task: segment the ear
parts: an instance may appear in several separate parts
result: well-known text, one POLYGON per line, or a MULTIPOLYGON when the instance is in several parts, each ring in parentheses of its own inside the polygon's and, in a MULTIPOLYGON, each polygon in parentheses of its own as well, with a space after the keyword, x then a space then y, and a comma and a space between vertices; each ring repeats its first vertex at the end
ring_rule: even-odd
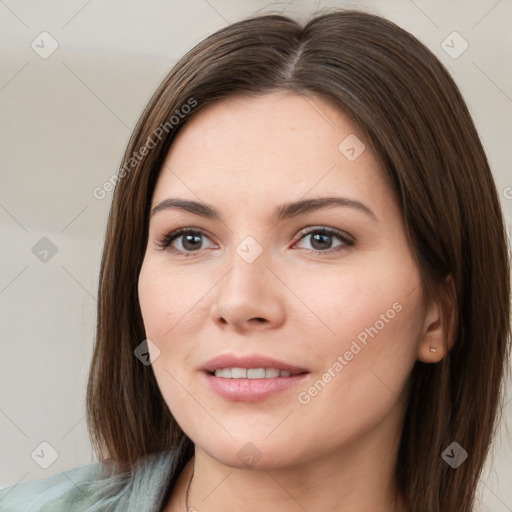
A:
POLYGON ((438 297, 430 299, 425 311, 425 316, 420 343, 418 351, 418 359, 423 362, 430 363, 436 363, 443 359, 451 349, 455 342, 456 328, 456 316, 455 288, 452 276, 450 275, 444 280, 444 284, 439 291, 438 297))

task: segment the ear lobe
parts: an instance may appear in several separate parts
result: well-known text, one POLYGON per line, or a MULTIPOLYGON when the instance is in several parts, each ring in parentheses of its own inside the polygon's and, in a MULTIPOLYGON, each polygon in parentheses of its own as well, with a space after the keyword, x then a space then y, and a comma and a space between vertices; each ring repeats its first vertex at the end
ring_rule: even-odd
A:
POLYGON ((418 359, 423 362, 430 363, 437 363, 446 356, 448 352, 453 346, 455 342, 456 318, 455 288, 452 276, 450 275, 445 279, 444 286, 440 290, 437 298, 431 298, 426 310, 425 319, 423 327, 423 334, 418 351, 418 359))

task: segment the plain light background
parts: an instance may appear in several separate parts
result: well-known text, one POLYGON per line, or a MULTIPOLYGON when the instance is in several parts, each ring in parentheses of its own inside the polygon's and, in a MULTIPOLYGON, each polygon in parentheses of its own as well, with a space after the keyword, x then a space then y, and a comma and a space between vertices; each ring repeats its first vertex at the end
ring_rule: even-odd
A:
MULTIPOLYGON (((44 2, 0 0, 1 66, 0 70, 1 142, 0 220, 2 231, 2 253, 0 279, 0 305, 2 313, 0 387, 0 487, 42 478, 95 460, 87 435, 84 406, 85 388, 94 337, 97 288, 102 245, 112 193, 98 201, 92 192, 117 172, 131 131, 149 98, 180 56, 209 34, 252 13, 271 11, 304 19, 317 9, 333 6, 361 8, 393 20, 427 45, 449 69, 466 99, 488 155, 510 229, 512 225, 512 174, 510 170, 510 138, 512 131, 511 29, 512 7, 510 0, 436 1, 389 0, 346 3, 317 1, 271 2, 252 0, 131 1, 66 0, 44 2), (56 458, 45 470, 36 462, 38 453, 44 452, 48 464, 54 449, 56 458), (36 248, 48 248, 47 262, 39 260, 36 248), (59 45, 51 56, 45 56, 53 45, 59 45)), ((494 450, 481 481, 482 511, 503 512, 512 510, 512 438, 508 429, 512 423, 512 403, 509 390, 494 450)))

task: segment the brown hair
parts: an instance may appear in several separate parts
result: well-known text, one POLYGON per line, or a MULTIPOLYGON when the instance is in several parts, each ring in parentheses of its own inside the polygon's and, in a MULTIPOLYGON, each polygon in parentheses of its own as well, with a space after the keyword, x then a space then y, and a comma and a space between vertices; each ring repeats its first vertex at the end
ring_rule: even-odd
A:
POLYGON ((116 185, 107 228, 100 274, 96 338, 87 391, 87 419, 92 442, 101 461, 109 457, 127 469, 149 454, 179 446, 185 462, 192 454, 193 445, 176 423, 160 393, 151 366, 144 366, 134 355, 134 349, 146 338, 137 295, 138 278, 145 252, 152 193, 165 156, 181 127, 206 105, 234 95, 256 96, 279 90, 321 96, 351 117, 365 134, 399 200, 408 236, 427 292, 451 297, 455 306, 455 345, 438 364, 415 363, 410 379, 410 392, 396 466, 396 479, 408 509, 417 512, 471 511, 477 485, 499 418, 510 331, 510 270, 505 228, 499 200, 484 150, 460 91, 445 68, 433 54, 413 36, 385 18, 359 11, 335 9, 320 13, 304 24, 280 15, 253 16, 220 30, 193 47, 172 69, 146 107, 130 139, 116 185), (469 458, 455 470, 441 458, 442 451, 455 441, 468 452, 469 458), (184 105, 197 105, 187 116, 184 105), (452 286, 447 285, 445 277, 452 276, 452 286))

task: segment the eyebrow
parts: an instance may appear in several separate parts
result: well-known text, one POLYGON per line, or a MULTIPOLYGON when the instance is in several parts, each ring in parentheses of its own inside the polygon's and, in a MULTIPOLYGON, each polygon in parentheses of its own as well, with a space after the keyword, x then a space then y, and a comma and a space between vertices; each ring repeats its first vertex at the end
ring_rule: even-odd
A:
MULTIPOLYGON (((305 199, 280 205, 274 210, 272 218, 276 220, 282 220, 310 212, 332 207, 340 206, 353 208, 364 213, 374 220, 378 222, 378 218, 370 208, 361 202, 356 200, 342 197, 323 197, 321 198, 305 199)), ((176 198, 166 198, 155 206, 151 211, 150 217, 161 211, 171 209, 184 211, 207 218, 217 219, 221 220, 221 217, 215 208, 204 203, 191 200, 187 200, 176 198)))

